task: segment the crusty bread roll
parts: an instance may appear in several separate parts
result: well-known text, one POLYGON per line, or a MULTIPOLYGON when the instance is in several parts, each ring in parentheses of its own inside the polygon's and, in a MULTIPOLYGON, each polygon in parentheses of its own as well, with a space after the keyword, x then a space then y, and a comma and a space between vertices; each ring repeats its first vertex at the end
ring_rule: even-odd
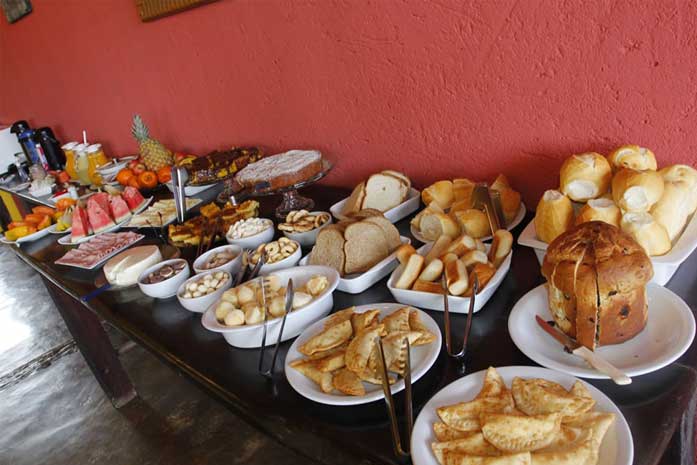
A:
POLYGON ((650 214, 645 212, 628 212, 623 215, 621 222, 621 229, 632 236, 645 250, 649 256, 663 255, 671 249, 671 242, 666 228, 654 220, 650 214))
POLYGON ((426 264, 430 263, 433 259, 438 258, 445 254, 448 248, 452 241, 450 237, 445 235, 438 238, 433 244, 431 248, 425 257, 425 262, 426 264))
POLYGON ((466 268, 464 264, 461 260, 454 260, 446 263, 445 268, 446 283, 450 294, 457 296, 461 295, 468 289, 468 276, 466 268))
POLYGON ((466 234, 463 234, 457 238, 450 243, 446 250, 447 253, 455 253, 458 257, 471 250, 477 249, 476 240, 466 234))
POLYGON ((495 181, 491 184, 490 189, 499 192, 505 221, 506 224, 510 224, 516 216, 520 208, 521 200, 521 195, 511 187, 509 182, 505 175, 499 174, 495 181))
POLYGON ((488 219, 486 214, 480 210, 476 209, 468 209, 468 210, 453 212, 459 224, 459 228, 463 233, 475 238, 479 238, 487 236, 491 234, 491 230, 488 219))
POLYGON ((454 198, 452 181, 448 180, 441 180, 429 186, 422 191, 422 199, 425 205, 429 205, 433 202, 436 202, 442 209, 446 209, 450 208, 454 198))
POLYGON ((439 259, 434 259, 428 264, 424 266, 418 278, 419 280, 426 281, 433 281, 439 278, 443 272, 444 266, 443 262, 439 259))
POLYGON ((652 206, 660 199, 663 193, 664 185, 663 179, 656 171, 639 171, 629 168, 623 168, 616 173, 612 181, 612 187, 613 199, 619 208, 624 211, 633 212, 648 212, 652 206))
POLYGON ((456 221, 452 217, 447 214, 441 213, 437 213, 433 214, 425 215, 421 218, 421 232, 424 238, 429 241, 433 241, 442 235, 446 235, 454 238, 460 234, 460 228, 456 221))
POLYGON ((579 211, 575 221, 576 225, 586 222, 593 221, 603 221, 619 228, 622 213, 613 200, 605 198, 590 199, 579 211))
POLYGON ((456 254, 452 253, 445 253, 444 255, 440 257, 440 260, 445 264, 446 264, 452 261, 458 260, 459 258, 456 254))
POLYGON ((480 239, 475 239, 476 249, 479 250, 486 252, 486 246, 482 240, 480 239))
POLYGON ((399 289, 407 289, 411 288, 414 282, 419 276, 424 263, 424 257, 418 254, 414 254, 409 257, 406 265, 403 268, 402 273, 395 284, 395 287, 399 289))
POLYGON ((496 267, 490 263, 476 263, 471 271, 468 278, 469 282, 469 286, 467 290, 464 294, 465 297, 471 297, 473 293, 475 278, 478 280, 478 289, 477 294, 479 294, 489 282, 496 272, 496 267))
POLYGON ((457 178, 452 180, 453 186, 453 202, 463 202, 466 204, 470 204, 471 209, 471 197, 475 184, 473 181, 465 178, 457 178))
POLYGON ((691 193, 689 202, 687 207, 690 214, 694 213, 697 208, 697 170, 688 165, 678 164, 660 169, 659 173, 663 178, 665 182, 674 182, 684 184, 691 193))
POLYGON ((558 191, 554 190, 548 190, 543 195, 538 204, 534 220, 537 237, 542 241, 550 243, 559 235, 568 230, 573 225, 574 219, 573 207, 569 198, 558 191))
POLYGON ((683 230, 688 218, 692 212, 692 203, 693 191, 687 187, 687 183, 679 181, 666 181, 664 184, 664 190, 663 194, 657 203, 653 205, 650 212, 656 222, 657 222, 665 228, 669 236, 671 242, 675 241, 683 230))
POLYGON ((415 215, 410 222, 411 226, 418 230, 422 229, 421 228, 420 223, 423 216, 430 214, 437 213, 445 213, 443 209, 439 207, 436 203, 432 203, 415 215))
POLYGON ((624 168, 629 168, 637 170, 651 170, 655 171, 657 168, 657 164, 655 156, 651 150, 634 145, 625 145, 618 148, 608 155, 608 160, 614 172, 624 168))
POLYGON ((396 252, 396 256, 400 264, 405 264, 408 260, 410 256, 417 253, 416 249, 410 244, 404 244, 397 248, 396 252))
POLYGON ((452 214, 458 211, 462 211, 467 210, 472 208, 472 203, 471 199, 464 199, 462 200, 454 201, 451 206, 449 213, 452 214))
POLYGON ((601 196, 608 190, 612 176, 611 168, 606 158, 599 154, 594 152, 581 154, 573 155, 565 160, 560 171, 560 190, 572 200, 582 202, 601 196))
POLYGON ((513 243, 513 236, 508 230, 500 229, 494 233, 491 247, 488 255, 488 259, 497 269, 511 251, 513 243))
POLYGON ((472 268, 475 264, 480 263, 488 263, 488 258, 486 253, 475 249, 476 250, 471 250, 465 253, 460 259, 468 270, 472 268))
POLYGON ((428 281, 416 280, 412 287, 412 290, 422 292, 427 292, 431 293, 442 294, 443 290, 442 286, 440 282, 430 282, 428 281))

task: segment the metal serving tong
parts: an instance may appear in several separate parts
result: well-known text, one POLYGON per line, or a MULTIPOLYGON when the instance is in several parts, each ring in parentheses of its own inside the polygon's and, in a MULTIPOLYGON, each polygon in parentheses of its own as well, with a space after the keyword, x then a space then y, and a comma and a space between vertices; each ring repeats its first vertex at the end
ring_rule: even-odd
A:
POLYGON ((500 193, 489 189, 486 183, 477 183, 474 188, 472 195, 472 200, 473 208, 475 208, 485 212, 491 228, 492 234, 496 231, 500 229, 503 222, 503 215, 500 197, 500 193))
POLYGON ((185 187, 188 180, 188 171, 183 167, 173 166, 171 170, 171 180, 173 187, 173 192, 178 223, 184 223, 187 209, 185 190, 185 187))
POLYGON ((293 298, 294 292, 292 279, 289 279, 286 290, 285 303, 285 312, 282 319, 270 366, 266 369, 263 368, 267 333, 268 311, 265 293, 265 286, 264 282, 265 278, 261 278, 261 288, 264 311, 264 317, 259 361, 258 370, 260 374, 268 378, 272 378, 282 337, 287 316, 292 309, 293 298))
MULTIPOLYGON (((376 343, 378 350, 378 358, 379 372, 382 382, 382 387, 390 421, 393 449, 396 455, 403 458, 410 457, 410 450, 402 445, 394 399, 391 392, 383 348, 381 339, 378 335, 376 338, 376 343)), ((404 396, 404 406, 407 424, 406 439, 408 445, 412 434, 413 424, 413 413, 412 392, 411 371, 410 348, 409 340, 405 336, 404 341, 406 348, 406 355, 403 378, 405 383, 404 396)))
POLYGON ((479 289, 479 282, 476 274, 473 274, 474 280, 472 284, 472 295, 470 299, 465 330, 464 332, 462 348, 459 352, 455 353, 451 341, 451 327, 449 306, 448 297, 449 295, 445 275, 443 275, 441 283, 444 303, 444 313, 446 350, 449 356, 460 361, 465 357, 467 344, 471 328, 472 318, 474 310, 476 295, 479 289))

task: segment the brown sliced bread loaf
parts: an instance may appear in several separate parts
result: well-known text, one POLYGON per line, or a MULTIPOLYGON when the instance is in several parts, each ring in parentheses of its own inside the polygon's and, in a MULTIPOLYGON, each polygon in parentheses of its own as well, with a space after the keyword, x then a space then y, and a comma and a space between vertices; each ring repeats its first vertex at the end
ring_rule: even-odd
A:
POLYGON ((346 215, 359 211, 361 209, 366 193, 365 188, 366 184, 364 180, 356 186, 352 192, 350 196, 344 205, 341 214, 346 215))
POLYGON ((382 215, 380 216, 374 216, 366 218, 364 221, 372 223, 381 228, 388 245, 388 253, 392 253, 396 249, 401 246, 401 241, 399 232, 395 226, 382 215))
POLYGON ((331 267, 337 270, 341 276, 344 274, 346 259, 344 251, 344 232, 345 228, 341 225, 335 224, 330 224, 322 229, 318 234, 316 242, 310 255, 308 263, 311 265, 322 265, 331 267))
POLYGON ((373 217, 383 217, 383 213, 378 210, 370 208, 366 208, 349 214, 346 216, 351 219, 358 220, 373 217))
POLYGON ((389 250, 388 243, 382 229, 375 224, 367 221, 361 221, 349 225, 344 232, 345 244, 344 242, 345 265, 344 270, 346 274, 359 273, 364 272, 389 255, 389 250))

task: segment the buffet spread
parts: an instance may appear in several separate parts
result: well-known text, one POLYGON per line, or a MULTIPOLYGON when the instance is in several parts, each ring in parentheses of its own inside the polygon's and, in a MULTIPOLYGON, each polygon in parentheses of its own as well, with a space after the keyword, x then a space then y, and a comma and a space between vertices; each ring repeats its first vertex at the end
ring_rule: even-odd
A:
MULTIPOLYGON (((259 217, 259 202, 253 198, 200 205, 200 199, 187 198, 186 209, 200 208, 183 222, 178 222, 175 200, 146 198, 133 183, 57 204, 57 209, 39 208, 7 231, 5 241, 19 244, 46 236, 41 231, 61 233, 66 252, 55 264, 97 271, 100 266, 110 286, 135 287, 153 299, 177 299, 184 310, 200 314, 203 327, 222 336, 234 350, 259 348, 294 339, 286 357, 284 375, 300 396, 329 405, 353 405, 383 399, 386 389, 396 393, 417 382, 433 364, 441 351, 443 329, 423 309, 470 314, 482 310, 510 269, 515 244, 511 230, 526 216, 521 197, 503 173, 487 184, 462 177, 437 181, 418 192, 406 173, 386 169, 359 182, 348 197, 326 211, 292 210, 280 221, 259 217), (388 275, 387 287, 398 304, 379 302, 334 311, 333 292, 361 293, 388 275), (393 224, 419 210, 410 221, 412 236, 425 244, 417 248, 393 224), (163 243, 133 246, 146 236, 154 233, 163 243), (165 260, 164 246, 174 246, 181 254, 165 260), (140 231, 116 232, 125 227, 140 231)), ((697 205, 697 171, 685 164, 659 168, 651 150, 635 146, 622 146, 606 157, 595 152, 570 156, 561 167, 558 189, 545 191, 537 206, 534 218, 521 235, 518 243, 536 248, 546 283, 516 302, 508 320, 510 336, 521 351, 547 369, 528 367, 493 368, 463 377, 439 391, 421 410, 412 435, 412 460, 418 464, 631 464, 632 435, 620 411, 602 392, 575 377, 624 379, 658 370, 677 359, 692 343, 696 326, 689 307, 676 295, 652 281, 663 263, 659 259, 679 248, 678 265, 697 245, 697 230, 693 218, 697 205), (678 324, 682 331, 672 340, 645 341, 664 325, 678 324), (660 349, 651 354, 645 344, 660 349)), ((177 163, 188 171, 189 187, 229 181, 234 192, 280 191, 316 177, 326 166, 323 154, 313 150, 295 150, 270 156, 254 146, 214 152, 203 157, 182 157, 177 163)), ((158 168, 157 156, 148 148, 148 163, 158 168)))

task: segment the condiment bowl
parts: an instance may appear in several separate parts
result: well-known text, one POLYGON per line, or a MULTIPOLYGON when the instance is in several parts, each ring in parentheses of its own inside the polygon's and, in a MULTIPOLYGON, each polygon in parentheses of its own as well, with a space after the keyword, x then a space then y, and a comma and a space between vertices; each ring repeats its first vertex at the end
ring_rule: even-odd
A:
MULTIPOLYGON (((260 267, 259 274, 262 276, 264 276, 283 269, 290 268, 296 266, 302 257, 302 253, 300 245, 294 241, 296 245, 296 250, 292 254, 285 258, 277 262, 273 263, 266 263, 260 267)), ((254 267, 253 266, 250 262, 250 267, 254 267)))
POLYGON ((332 223, 332 216, 329 212, 315 211, 310 213, 313 215, 318 215, 323 213, 329 215, 329 219, 324 224, 309 231, 305 232, 293 232, 283 231, 284 236, 299 243, 303 247, 310 247, 314 245, 316 241, 319 231, 326 227, 328 225, 332 223))
POLYGON ((176 294, 178 289, 184 281, 190 277, 190 269, 185 259, 176 258, 157 263, 142 272, 138 278, 137 283, 140 289, 144 294, 154 298, 164 299, 172 297, 176 294), (151 284, 147 284, 142 281, 151 273, 158 270, 164 266, 182 262, 186 265, 184 269, 168 279, 158 283, 151 284))
POLYGON ((225 283, 213 292, 202 296, 189 298, 184 298, 183 295, 188 285, 193 282, 197 282, 202 279, 207 275, 216 273, 218 271, 211 271, 204 273, 198 274, 188 279, 183 283, 179 287, 176 294, 181 305, 186 309, 192 312, 199 313, 203 313, 212 304, 218 300, 224 291, 231 287, 232 281, 232 275, 228 274, 225 283))
POLYGON ((233 244, 234 245, 226 245, 214 248, 203 254, 196 259, 193 264, 194 272, 198 274, 210 271, 224 271, 229 273, 234 276, 239 270, 242 264, 242 255, 243 251, 241 247, 233 244), (233 259, 215 268, 204 268, 205 265, 214 255, 224 251, 229 251, 234 255, 233 259))
MULTIPOLYGON (((332 268, 323 266, 302 266, 279 271, 273 274, 279 277, 282 285, 286 286, 289 279, 293 279, 293 283, 296 290, 306 283, 314 275, 325 275, 329 281, 329 285, 320 295, 307 305, 289 313, 287 317, 281 340, 285 341, 296 337, 307 327, 329 314, 333 307, 333 293, 339 283, 339 273, 332 268)), ((263 323, 230 327, 218 322, 215 316, 215 311, 219 298, 211 304, 202 317, 202 326, 211 331, 221 333, 230 346, 242 348, 256 348, 261 347, 263 327, 263 323)), ((266 345, 268 346, 276 343, 280 329, 282 318, 275 318, 267 321, 267 330, 266 345)))
POLYGON ((275 233, 273 223, 270 219, 269 222, 268 227, 257 234, 240 238, 231 238, 226 232, 226 239, 228 243, 240 246, 242 249, 253 250, 263 243, 270 242, 273 238, 275 233))

